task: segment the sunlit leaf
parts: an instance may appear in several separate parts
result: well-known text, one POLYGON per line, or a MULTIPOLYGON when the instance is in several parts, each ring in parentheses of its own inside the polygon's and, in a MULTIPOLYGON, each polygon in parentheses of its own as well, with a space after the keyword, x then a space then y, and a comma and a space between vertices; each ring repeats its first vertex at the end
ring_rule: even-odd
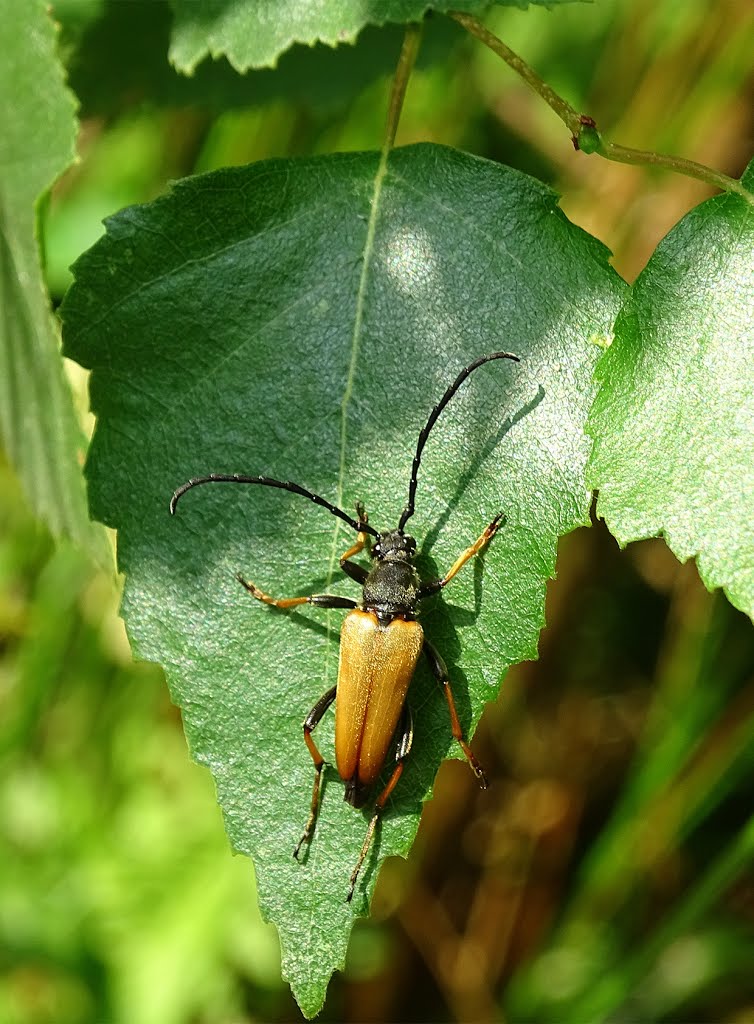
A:
MULTIPOLYGON (((200 5, 193 0, 174 0, 175 18, 170 54, 172 62, 184 73, 190 74, 205 57, 225 56, 237 70, 274 66, 281 54, 295 43, 313 44, 319 42, 332 46, 353 42, 364 26, 420 21, 428 10, 481 14, 491 6, 490 0, 372 0, 366 3, 344 4, 339 0, 245 0, 205 0, 200 5)), ((501 6, 529 7, 529 0, 492 0, 501 6)), ((530 0, 549 7, 572 0, 530 0)))
MULTIPOLYGON (((553 575, 558 536, 589 519, 584 470, 590 444, 582 429, 594 392, 591 373, 624 291, 601 245, 565 220, 550 189, 521 173, 434 145, 395 150, 383 176, 375 153, 268 162, 181 181, 167 197, 109 219, 106 236, 79 261, 64 311, 67 352, 92 370, 92 405, 99 418, 88 465, 93 512, 118 530, 119 565, 127 577, 123 612, 138 656, 163 663, 195 757, 212 768, 232 845, 255 859, 261 907, 280 931, 284 972, 307 1015, 320 1008, 331 972, 342 965, 355 914, 365 914, 379 864, 387 855, 408 853, 440 760, 455 748, 442 695, 422 665, 408 695, 416 720, 414 747, 350 906, 344 899, 368 819, 345 804, 334 769, 327 771, 318 829, 303 865, 290 856, 307 814, 314 771, 300 732, 307 711, 336 678, 341 611, 277 611, 254 601, 236 582, 237 571, 279 597, 329 591, 358 597, 358 588, 337 570, 337 558, 354 536, 321 508, 285 492, 220 484, 187 493, 171 520, 167 502, 178 483, 207 471, 261 473, 299 482, 349 510, 361 498, 378 530, 394 528, 404 503, 417 434, 448 383, 475 356, 505 348, 520 355, 522 363, 494 362, 471 377, 438 422, 422 463, 413 529, 421 548, 419 567, 425 577, 445 569, 501 509, 506 523, 487 550, 424 609, 421 622, 450 665, 461 720, 469 735, 509 664, 536 656, 547 579, 553 575)), ((332 720, 328 714, 316 736, 332 761, 332 720)))
MULTIPOLYGON (((754 617, 754 254, 754 203, 732 193, 712 198, 689 213, 665 238, 636 282, 616 324, 615 341, 597 368, 602 385, 589 423, 596 442, 589 470, 590 483, 600 490, 598 511, 621 544, 662 533, 680 560, 696 557, 701 577, 709 588, 722 587, 734 605, 754 617)), ((742 179, 754 194, 754 164, 742 179)))
MULTIPOLYGON (((256 106, 281 98, 293 99, 300 108, 329 114, 347 107, 357 93, 380 76, 393 73, 404 31, 400 25, 366 26, 352 45, 332 47, 321 44, 293 46, 284 53, 274 69, 266 68, 241 76, 226 60, 204 61, 190 77, 180 73, 167 61, 172 15, 167 0, 133 0, 111 3, 82 30, 78 28, 77 11, 63 8, 71 44, 67 63, 71 85, 82 105, 81 118, 114 115, 141 103, 175 106, 191 106, 212 110, 256 106)), ((462 38, 461 29, 448 19, 436 19, 424 34, 417 66, 446 63, 453 43, 462 38)))

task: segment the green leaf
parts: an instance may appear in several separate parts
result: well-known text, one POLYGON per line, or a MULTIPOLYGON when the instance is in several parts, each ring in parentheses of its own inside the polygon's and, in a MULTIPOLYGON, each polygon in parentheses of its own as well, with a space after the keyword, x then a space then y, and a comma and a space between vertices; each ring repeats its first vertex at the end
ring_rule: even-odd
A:
MULTIPOLYGON (((274 66, 282 53, 295 43, 312 44, 322 42, 330 46, 353 42, 366 25, 383 25, 389 22, 404 23, 421 20, 428 10, 481 14, 491 6, 491 0, 374 0, 361 4, 343 4, 341 0, 322 0, 314 5, 308 0, 205 0, 201 5, 192 0, 174 0, 175 17, 170 58, 177 68, 187 74, 192 74, 197 65, 210 54, 214 58, 225 56, 238 71, 274 66)), ((530 2, 549 7, 574 0, 492 0, 503 6, 528 7, 530 2)))
MULTIPOLYGON (((690 212, 665 238, 634 285, 615 326, 615 340, 597 367, 601 387, 588 424, 595 441, 588 474, 591 485, 600 490, 598 511, 620 544, 661 534, 681 561, 696 556, 700 575, 708 588, 723 587, 732 604, 754 617, 754 331, 754 204, 735 194, 721 194, 690 212)), ((754 163, 741 180, 754 194, 754 163)))
MULTIPOLYGON (((108 221, 106 236, 78 262, 64 312, 67 352, 93 371, 91 395, 98 422, 87 467, 94 515, 118 529, 119 566, 127 575, 123 612, 138 656, 163 663, 195 757, 213 770, 232 845, 255 859, 262 912, 279 927, 285 972, 305 1013, 318 1011, 332 970, 342 966, 354 914, 365 914, 381 860, 408 852, 441 758, 457 754, 442 694, 422 663, 410 690, 415 717, 414 747, 350 906, 344 900, 368 819, 344 803, 336 772, 327 769, 318 828, 303 865, 290 856, 307 817, 314 772, 300 725, 317 698, 336 681, 341 612, 308 609, 284 613, 252 600, 234 578, 238 571, 277 597, 327 591, 358 597, 358 588, 337 569, 337 557, 355 538, 341 522, 298 496, 261 488, 220 485, 187 493, 171 520, 167 501, 177 484, 207 471, 261 473, 301 483, 349 510, 362 498, 377 529, 394 528, 405 501, 417 436, 433 405, 460 369, 481 354, 506 348, 521 355, 520 365, 500 361, 475 372, 443 414, 425 450, 413 527, 424 577, 446 570, 500 509, 507 521, 487 550, 423 610, 422 624, 449 664, 462 723, 469 735, 509 664, 536 656, 547 579, 553 574, 558 536, 588 521, 589 496, 582 479, 590 444, 583 432, 600 338, 611 329, 624 290, 601 245, 565 220, 550 189, 518 172, 438 146, 422 145, 394 151, 382 170, 378 153, 273 161, 188 179, 155 203, 127 210, 108 221)), ((316 735, 325 756, 332 761, 332 716, 327 714, 316 735)))
POLYGON ((73 98, 64 86, 62 71, 55 52, 56 33, 42 0, 17 3, 12 0, 0 0, 0 95, 14 99, 6 104, 0 136, 0 295, 0 438, 20 477, 35 513, 56 534, 67 534, 106 564, 109 557, 105 535, 89 521, 79 457, 83 457, 83 445, 59 351, 58 340, 41 271, 37 232, 40 197, 73 160, 76 127, 73 98))
MULTIPOLYGON (((403 28, 396 24, 363 29, 353 46, 294 46, 281 57, 276 67, 258 70, 253 74, 239 75, 226 60, 204 61, 191 77, 179 73, 167 61, 172 17, 168 3, 161 0, 110 0, 100 15, 77 33, 76 7, 68 14, 72 24, 65 22, 70 40, 68 62, 70 82, 82 106, 82 117, 111 116, 133 108, 138 101, 175 106, 192 106, 215 110, 260 105, 282 97, 294 98, 299 107, 329 114, 352 103, 354 95, 380 76, 393 73, 403 37, 403 28)), ((418 66, 447 62, 451 45, 463 37, 458 27, 448 19, 437 20, 425 33, 418 66)))

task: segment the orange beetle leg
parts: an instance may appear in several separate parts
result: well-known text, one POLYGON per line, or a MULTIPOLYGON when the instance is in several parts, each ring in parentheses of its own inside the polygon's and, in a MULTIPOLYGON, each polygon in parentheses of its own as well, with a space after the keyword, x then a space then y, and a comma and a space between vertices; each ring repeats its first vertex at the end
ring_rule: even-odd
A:
POLYGON ((438 681, 442 686, 449 710, 453 737, 458 741, 482 789, 486 789, 488 784, 484 771, 465 740, 458 717, 448 675, 447 667, 439 653, 429 641, 425 638, 423 648, 433 673, 438 681))
MULTIPOLYGON (((368 570, 362 566, 350 563, 350 559, 359 554, 366 546, 369 551, 369 539, 366 532, 359 531, 356 542, 341 556, 339 561, 341 569, 358 583, 363 584, 368 574, 368 570)), ((368 524, 368 516, 362 502, 356 502, 356 511, 359 525, 364 525, 368 524)))
POLYGON ((316 822, 320 793, 321 773, 325 762, 311 735, 326 711, 334 701, 337 688, 334 686, 321 697, 312 709, 303 724, 304 738, 315 765, 315 778, 309 816, 303 833, 293 853, 294 858, 298 859, 300 851, 303 845, 311 840, 316 822))
POLYGON ((346 608, 351 609, 356 607, 357 603, 351 599, 332 595, 310 595, 293 598, 281 599, 276 599, 267 594, 251 582, 247 581, 238 573, 235 578, 254 598, 277 608, 286 609, 308 603, 319 607, 330 608, 346 608))
POLYGON ((467 548, 456 560, 446 575, 439 579, 425 583, 421 588, 421 596, 424 597, 434 593, 446 586, 469 560, 481 551, 484 546, 490 541, 497 531, 503 518, 502 511, 492 521, 474 543, 467 548))
POLYGON ((360 871, 371 844, 378 821, 386 803, 402 774, 405 760, 410 751, 413 739, 413 721, 410 708, 405 704, 402 715, 400 739, 397 746, 395 756, 396 764, 387 784, 377 800, 356 865, 350 877, 349 890, 346 898, 347 902, 351 902, 360 871))

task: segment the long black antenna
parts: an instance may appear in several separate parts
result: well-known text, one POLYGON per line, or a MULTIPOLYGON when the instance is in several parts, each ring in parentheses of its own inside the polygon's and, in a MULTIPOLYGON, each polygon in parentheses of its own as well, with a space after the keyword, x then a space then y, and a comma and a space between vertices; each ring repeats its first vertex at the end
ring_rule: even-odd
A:
POLYGON ((499 359, 509 359, 520 363, 519 357, 513 354, 505 352, 496 352, 479 358, 462 370, 430 413, 427 423, 420 433, 415 456, 413 461, 408 500, 400 519, 398 529, 402 531, 407 521, 414 513, 418 472, 424 447, 431 430, 443 410, 464 381, 474 370, 488 362, 499 359))
POLYGON ((331 513, 341 519, 357 532, 366 532, 377 538, 378 534, 368 523, 356 521, 341 509, 335 506, 325 499, 293 482, 284 482, 262 476, 247 476, 236 474, 210 474, 203 477, 191 478, 174 492, 170 502, 170 513, 175 514, 177 503, 186 492, 194 487, 210 483, 223 483, 256 484, 282 489, 298 494, 325 508, 331 513))

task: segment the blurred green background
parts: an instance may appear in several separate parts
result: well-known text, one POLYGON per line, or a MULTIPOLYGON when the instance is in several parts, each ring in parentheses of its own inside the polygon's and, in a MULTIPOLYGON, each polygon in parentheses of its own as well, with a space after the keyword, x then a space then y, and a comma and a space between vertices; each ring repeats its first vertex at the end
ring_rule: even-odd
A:
MULTIPOLYGON (((474 745, 494 781, 483 794, 460 761, 443 765, 410 862, 389 861, 378 882, 372 919, 355 927, 346 973, 333 978, 322 1021, 754 1021, 754 830, 748 824, 754 802, 754 633, 747 619, 700 585, 693 565, 679 566, 659 539, 621 552, 599 524, 563 539, 538 661, 514 669, 485 717, 474 745)), ((9 467, 0 458, 0 1022, 11 1024, 221 1024, 302 1019, 280 977, 277 937, 258 915, 251 864, 230 854, 209 773, 190 763, 179 719, 156 666, 132 663, 117 606, 117 585, 70 546, 55 543, 33 519, 9 467)), ((171 14, 163 0, 61 0, 52 4, 61 26, 61 52, 81 105, 80 162, 55 186, 44 235, 48 284, 56 305, 70 280, 69 264, 102 233, 101 220, 124 205, 153 198, 175 177, 269 157, 379 147, 400 29, 366 30, 355 47, 294 49, 273 70, 238 76, 223 62, 201 66, 193 79, 180 79, 165 62, 171 14)), ((754 131, 754 5, 746 0, 602 0, 555 9, 497 10, 487 22, 573 105, 591 114, 615 142, 684 155, 738 177, 751 154, 754 131)), ((631 282, 667 229, 710 192, 698 181, 576 154, 561 123, 503 64, 444 18, 429 18, 419 65, 410 84, 397 143, 435 140, 511 164, 542 178, 562 193, 566 215, 609 245, 618 270, 631 282)), ((72 366, 70 378, 87 425, 85 375, 72 366)))

